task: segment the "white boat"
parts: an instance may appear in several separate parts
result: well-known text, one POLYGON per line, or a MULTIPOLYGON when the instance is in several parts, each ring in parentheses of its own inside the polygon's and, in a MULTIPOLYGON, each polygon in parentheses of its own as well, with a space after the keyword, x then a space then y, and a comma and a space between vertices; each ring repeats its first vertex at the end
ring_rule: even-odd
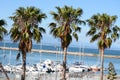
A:
POLYGON ((5 71, 10 72, 12 70, 11 66, 7 65, 4 66, 5 71))
POLYGON ((63 71, 63 67, 62 64, 57 64, 55 67, 55 71, 58 72, 62 72, 63 71))
POLYGON ((79 66, 75 65, 74 66, 70 66, 69 68, 69 72, 84 72, 85 70, 86 69, 79 66))
POLYGON ((99 67, 95 65, 91 66, 90 65, 91 70, 95 72, 98 71, 100 71, 100 67, 99 67))
POLYGON ((80 65, 81 68, 85 68, 83 69, 87 72, 91 71, 91 67, 87 65, 80 65))
POLYGON ((54 72, 55 71, 55 67, 53 61, 52 61, 48 59, 46 60, 42 63, 38 63, 35 65, 38 71, 41 72, 54 72))

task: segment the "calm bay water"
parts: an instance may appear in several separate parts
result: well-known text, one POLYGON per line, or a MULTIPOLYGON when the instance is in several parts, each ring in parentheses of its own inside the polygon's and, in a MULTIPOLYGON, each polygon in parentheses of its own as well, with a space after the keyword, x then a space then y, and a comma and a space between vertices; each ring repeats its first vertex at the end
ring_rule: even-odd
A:
MULTIPOLYGON (((63 54, 54 54, 44 53, 34 52, 30 52, 32 53, 28 53, 27 56, 27 64, 30 65, 37 63, 40 63, 38 62, 43 61, 47 59, 50 59, 54 61, 60 61, 62 63, 63 58, 63 54)), ((15 65, 22 62, 21 60, 22 60, 20 56, 20 58, 17 62, 16 60, 16 56, 18 52, 19 51, 9 50, 0 50, 0 63, 1 61, 4 65, 8 64, 15 65)), ((90 66, 99 64, 99 56, 95 57, 82 56, 68 55, 67 58, 67 63, 68 65, 73 63, 76 62, 81 62, 85 64, 86 65, 90 65, 90 66)), ((96 54, 100 53, 99 52, 98 49, 86 48, 82 49, 84 48, 73 47, 69 47, 68 51, 75 52, 84 52, 83 54, 91 53, 96 54)), ((104 63, 104 67, 107 68, 108 68, 109 61, 110 62, 112 62, 113 63, 117 73, 120 74, 120 59, 110 58, 105 58, 104 63)), ((35 45, 34 43, 33 48, 36 49, 51 50, 62 51, 60 47, 59 46, 47 45, 35 45)), ((116 55, 120 56, 119 52, 120 54, 120 51, 118 50, 107 50, 106 49, 105 54, 110 55, 116 55)), ((19 45, 16 43, 6 43, 0 42, 0 46, 13 47, 15 48, 19 45)))

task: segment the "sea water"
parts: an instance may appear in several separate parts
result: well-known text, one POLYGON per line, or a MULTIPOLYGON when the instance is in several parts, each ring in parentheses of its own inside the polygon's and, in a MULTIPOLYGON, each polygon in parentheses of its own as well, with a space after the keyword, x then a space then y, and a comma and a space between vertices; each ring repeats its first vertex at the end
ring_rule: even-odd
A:
MULTIPOLYGON (((27 53, 27 57, 26 61, 27 65, 31 65, 42 62, 43 61, 47 59, 49 59, 53 61, 58 61, 62 64, 63 57, 62 50, 60 46, 56 46, 45 44, 41 45, 35 44, 33 45, 33 49, 48 50, 52 50, 56 51, 61 52, 60 54, 54 53, 55 54, 45 53, 35 52, 27 53)), ((98 65, 100 64, 100 60, 99 55, 95 57, 85 56, 71 55, 67 55, 67 65, 70 65, 76 62, 81 62, 86 65, 90 66, 94 65, 98 65)), ((19 51, 13 50, 0 50, 0 63, 1 61, 3 65, 8 65, 6 64, 12 65, 16 65, 22 63, 22 59, 21 56, 19 60, 16 60, 16 57, 19 51)), ((86 48, 82 49, 84 48, 74 47, 70 47, 69 46, 68 51, 73 52, 82 52, 83 55, 89 53, 97 54, 99 53, 98 49, 86 48)), ((114 65, 114 67, 117 73, 120 74, 120 59, 116 58, 104 58, 104 67, 107 68, 108 68, 109 62, 112 62, 114 65)), ((16 48, 18 47, 18 44, 16 43, 6 43, 0 42, 0 47, 4 47, 5 45, 5 47, 16 48)), ((120 56, 119 52, 120 52, 119 50, 105 50, 105 54, 110 55, 116 55, 120 56)))

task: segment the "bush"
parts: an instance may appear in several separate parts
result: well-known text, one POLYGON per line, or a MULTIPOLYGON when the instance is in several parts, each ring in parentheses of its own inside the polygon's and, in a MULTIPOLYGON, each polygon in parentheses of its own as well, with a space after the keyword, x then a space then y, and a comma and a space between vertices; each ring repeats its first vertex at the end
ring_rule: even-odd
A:
POLYGON ((114 65, 113 66, 112 62, 109 63, 108 73, 108 77, 106 77, 110 80, 115 80, 116 78, 117 73, 115 72, 114 65))

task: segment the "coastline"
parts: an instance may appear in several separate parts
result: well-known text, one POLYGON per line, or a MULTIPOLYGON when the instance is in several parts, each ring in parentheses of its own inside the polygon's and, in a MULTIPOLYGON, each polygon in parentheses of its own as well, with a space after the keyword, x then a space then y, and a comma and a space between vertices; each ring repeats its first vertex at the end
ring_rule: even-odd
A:
MULTIPOLYGON (((67 54, 73 55, 84 56, 88 56, 92 57, 99 56, 99 54, 87 53, 83 53, 85 54, 78 52, 67 52, 67 54)), ((33 49, 30 51, 35 52, 48 53, 56 54, 60 54, 64 52, 59 51, 47 50, 41 50, 37 49, 33 49)), ((18 48, 14 48, 6 47, 0 47, 0 49, 5 50, 18 50, 18 48)), ((104 57, 109 58, 120 58, 120 56, 110 55, 104 55, 104 57)))

